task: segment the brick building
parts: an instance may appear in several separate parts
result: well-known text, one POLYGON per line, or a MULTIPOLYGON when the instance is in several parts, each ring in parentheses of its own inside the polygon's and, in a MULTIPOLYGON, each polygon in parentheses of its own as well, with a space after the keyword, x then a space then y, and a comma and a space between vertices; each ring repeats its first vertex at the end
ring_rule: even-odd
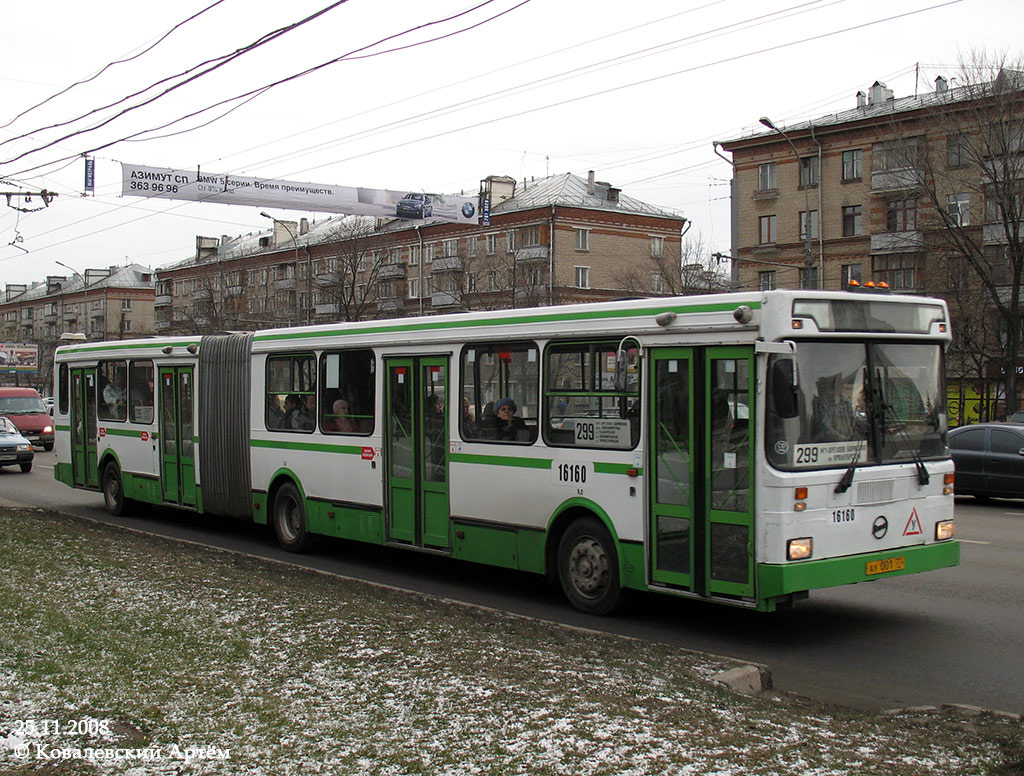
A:
POLYGON ((1021 205, 1024 200, 1024 114, 1020 74, 1002 70, 994 81, 950 89, 945 78, 936 79, 935 90, 920 96, 898 98, 881 82, 856 95, 856 106, 843 112, 781 127, 763 117, 764 131, 718 143, 733 156, 733 283, 739 289, 787 287, 843 288, 851 281, 885 283, 898 292, 931 294, 948 299, 953 317, 954 342, 947 359, 949 383, 959 397, 950 413, 963 422, 997 415, 1007 356, 1007 330, 1020 330, 1020 319, 1006 305, 1021 277, 1021 205))
POLYGON ((236 238, 198 238, 195 257, 158 269, 155 326, 159 333, 229 329, 255 329, 273 326, 388 317, 474 309, 498 309, 616 298, 625 295, 679 292, 684 281, 693 290, 715 290, 718 279, 706 272, 686 273, 681 265, 682 239, 686 219, 627 196, 613 186, 595 180, 592 173, 586 180, 571 173, 523 183, 501 176, 483 180, 480 194, 491 202, 489 225, 465 225, 430 219, 421 222, 336 216, 316 223, 274 220, 273 230, 236 238))
POLYGON ((40 345, 40 372, 35 381, 45 388, 49 385, 53 351, 64 334, 80 334, 91 340, 121 339, 150 335, 154 332, 154 301, 155 277, 152 269, 134 264, 122 267, 91 268, 70 277, 57 275, 47 277, 45 281, 31 284, 6 284, 0 304, 0 341, 40 345))

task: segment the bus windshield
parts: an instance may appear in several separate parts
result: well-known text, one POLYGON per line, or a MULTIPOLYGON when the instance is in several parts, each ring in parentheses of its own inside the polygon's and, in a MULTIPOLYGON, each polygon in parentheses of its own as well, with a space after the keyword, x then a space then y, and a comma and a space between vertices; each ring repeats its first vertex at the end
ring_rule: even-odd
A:
POLYGON ((946 456, 946 418, 943 399, 941 345, 927 343, 831 342, 799 342, 797 357, 776 355, 769 361, 766 433, 766 452, 771 465, 781 469, 807 469, 904 462, 946 456))

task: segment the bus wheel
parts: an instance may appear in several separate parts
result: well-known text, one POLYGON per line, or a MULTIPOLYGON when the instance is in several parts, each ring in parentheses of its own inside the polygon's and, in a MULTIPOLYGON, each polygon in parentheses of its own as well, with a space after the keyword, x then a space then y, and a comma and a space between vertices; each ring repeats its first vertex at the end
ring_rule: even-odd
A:
POLYGON ((122 478, 118 465, 113 462, 109 462, 103 471, 102 487, 106 509, 111 515, 120 517, 125 513, 128 501, 124 496, 122 478))
POLYGON ((310 538, 306 530, 305 511, 302 497, 296 486, 292 482, 287 482, 280 487, 275 497, 273 505, 273 526, 279 545, 288 552, 302 552, 308 547, 310 538))
POLYGON ((575 520, 566 530, 559 543, 558 556, 558 573, 563 591, 572 605, 579 610, 590 614, 603 615, 612 612, 620 602, 621 596, 617 558, 613 541, 608 531, 597 519, 588 517, 575 520))

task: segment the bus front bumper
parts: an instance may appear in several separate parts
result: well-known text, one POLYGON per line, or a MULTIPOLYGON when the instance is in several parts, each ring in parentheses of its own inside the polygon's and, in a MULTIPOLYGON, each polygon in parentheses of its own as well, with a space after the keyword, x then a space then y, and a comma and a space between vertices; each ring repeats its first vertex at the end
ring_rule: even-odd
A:
POLYGON ((881 552, 780 564, 759 564, 758 569, 758 597, 763 600, 800 592, 932 570, 959 565, 960 559, 960 542, 953 540, 943 542, 899 548, 881 552))

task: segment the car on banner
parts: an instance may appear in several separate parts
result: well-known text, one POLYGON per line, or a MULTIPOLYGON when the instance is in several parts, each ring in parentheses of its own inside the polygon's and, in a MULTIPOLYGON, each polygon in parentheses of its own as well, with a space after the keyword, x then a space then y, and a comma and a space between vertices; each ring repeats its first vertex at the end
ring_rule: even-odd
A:
POLYGON ((5 416, 0 415, 0 467, 18 465, 23 473, 28 473, 32 468, 34 455, 32 444, 18 430, 14 423, 5 416))
POLYGON ((994 497, 1024 498, 1024 425, 1001 423, 984 423, 958 427, 949 431, 948 442, 956 468, 955 479, 955 490, 958 495, 971 495, 982 499, 994 497))
POLYGON ((429 218, 432 214, 432 201, 430 195, 421 193, 410 192, 396 204, 396 215, 401 218, 429 218))

